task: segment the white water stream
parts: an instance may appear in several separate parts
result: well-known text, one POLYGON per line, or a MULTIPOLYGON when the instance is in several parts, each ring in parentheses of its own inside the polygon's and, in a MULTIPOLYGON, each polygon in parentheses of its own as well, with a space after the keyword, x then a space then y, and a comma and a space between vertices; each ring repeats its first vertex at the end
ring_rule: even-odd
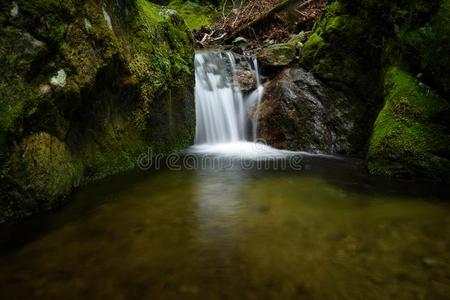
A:
POLYGON ((195 60, 195 67, 196 87, 195 91, 196 99, 196 117, 197 123, 195 140, 196 144, 207 144, 228 143, 249 140, 248 135, 249 124, 247 114, 247 110, 250 104, 243 96, 242 92, 235 82, 234 78, 236 73, 235 67, 236 63, 234 57, 231 53, 211 52, 196 53, 195 60))
POLYGON ((195 55, 195 70, 196 86, 195 90, 196 100, 196 117, 197 123, 196 128, 195 145, 190 151, 201 153, 210 153, 224 155, 236 155, 248 157, 261 156, 274 156, 285 155, 287 151, 281 151, 256 142, 257 134, 258 106, 263 96, 264 88, 261 83, 257 59, 248 54, 246 56, 254 74, 257 88, 246 96, 244 96, 236 80, 236 60, 231 52, 200 52, 195 55), (254 110, 254 114, 249 114, 249 110, 254 110))

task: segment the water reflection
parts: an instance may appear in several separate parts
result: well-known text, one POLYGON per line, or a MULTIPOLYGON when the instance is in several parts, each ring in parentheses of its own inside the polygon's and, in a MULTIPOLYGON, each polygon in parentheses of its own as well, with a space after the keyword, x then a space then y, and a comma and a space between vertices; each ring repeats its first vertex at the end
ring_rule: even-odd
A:
POLYGON ((196 185, 196 194, 194 200, 197 208, 195 213, 198 224, 198 232, 202 235, 200 240, 216 240, 220 241, 227 240, 231 240, 237 234, 239 222, 239 212, 241 208, 243 199, 240 198, 241 188, 243 178, 242 174, 236 174, 236 172, 224 172, 217 177, 217 171, 208 169, 195 171, 195 175, 198 179, 196 185))

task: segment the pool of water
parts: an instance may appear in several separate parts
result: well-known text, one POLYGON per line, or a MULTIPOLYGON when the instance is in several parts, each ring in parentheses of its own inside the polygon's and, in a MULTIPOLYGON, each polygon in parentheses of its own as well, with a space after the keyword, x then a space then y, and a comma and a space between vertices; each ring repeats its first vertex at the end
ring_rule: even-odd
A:
POLYGON ((225 165, 129 173, 92 184, 75 193, 71 202, 59 211, 31 219, 19 226, 0 228, 0 299, 415 299, 450 299, 450 200, 447 188, 422 182, 393 182, 367 177, 356 162, 346 160, 308 157, 304 160, 301 169, 291 170, 272 163, 263 168, 236 161, 225 165))

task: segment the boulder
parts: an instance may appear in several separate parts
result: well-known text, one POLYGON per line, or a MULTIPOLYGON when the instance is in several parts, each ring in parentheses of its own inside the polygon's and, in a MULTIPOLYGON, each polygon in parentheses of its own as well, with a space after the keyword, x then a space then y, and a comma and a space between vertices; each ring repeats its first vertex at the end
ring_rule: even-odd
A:
POLYGON ((353 154, 359 150, 357 108, 350 97, 329 87, 316 78, 310 73, 300 68, 289 68, 281 72, 276 78, 269 82, 259 108, 258 117, 258 137, 263 139, 272 146, 279 148, 316 153, 333 154, 353 154))
POLYGON ((265 66, 274 67, 281 67, 289 65, 295 58, 296 54, 296 45, 293 43, 283 43, 281 44, 277 44, 271 45, 261 49, 257 53, 257 58, 260 63, 265 66))

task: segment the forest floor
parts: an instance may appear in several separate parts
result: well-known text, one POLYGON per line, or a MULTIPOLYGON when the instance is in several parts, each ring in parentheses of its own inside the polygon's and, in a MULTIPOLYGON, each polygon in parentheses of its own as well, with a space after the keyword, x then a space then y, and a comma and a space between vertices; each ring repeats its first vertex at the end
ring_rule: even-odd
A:
POLYGON ((229 45, 238 38, 244 38, 256 44, 270 44, 284 42, 289 39, 292 35, 302 31, 309 32, 322 13, 326 4, 326 0, 239 0, 229 1, 225 0, 218 18, 213 23, 211 27, 202 27, 198 30, 194 30, 194 35, 195 41, 198 47, 205 47, 213 45, 229 45))

